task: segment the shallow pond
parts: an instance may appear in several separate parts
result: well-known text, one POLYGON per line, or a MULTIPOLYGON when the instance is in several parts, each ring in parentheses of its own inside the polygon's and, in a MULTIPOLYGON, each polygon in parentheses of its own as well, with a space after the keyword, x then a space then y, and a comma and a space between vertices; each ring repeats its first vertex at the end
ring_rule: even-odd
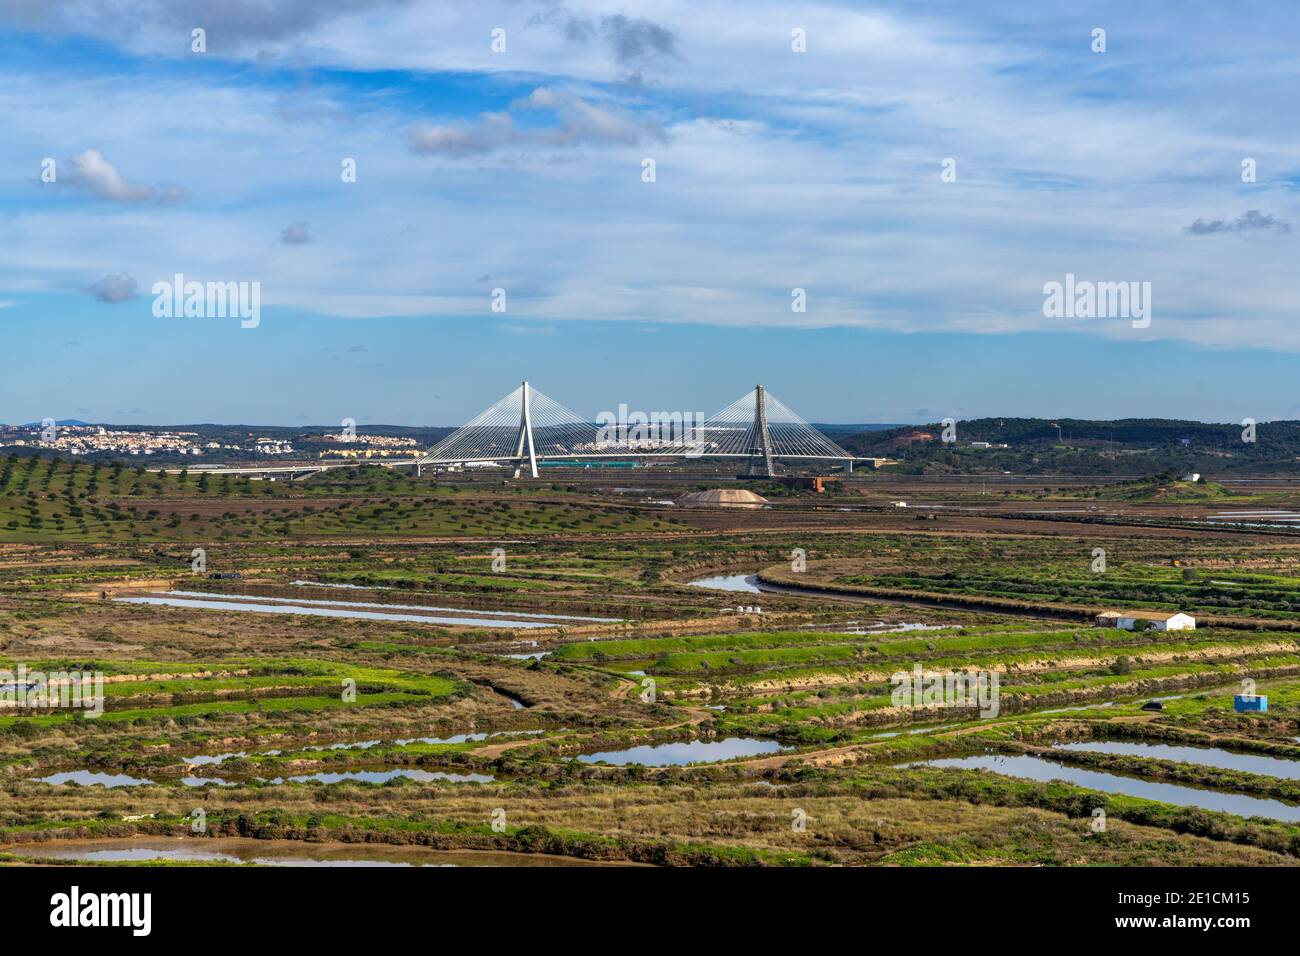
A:
POLYGON ((744 575, 732 575, 710 576, 709 577, 689 582, 690 586, 733 592, 756 593, 761 593, 756 574, 744 575))
POLYGON ((401 768, 399 769, 347 771, 339 772, 321 772, 290 776, 286 778, 277 777, 262 782, 271 785, 280 785, 286 782, 295 783, 317 782, 331 784, 347 781, 354 781, 381 784, 396 779, 403 778, 421 782, 442 781, 461 783, 488 783, 496 781, 494 776, 475 773, 453 773, 438 771, 428 771, 416 768, 401 768))
POLYGON ((100 785, 110 788, 151 785, 156 781, 120 774, 83 770, 54 773, 45 777, 35 778, 35 782, 56 785, 72 783, 84 786, 100 785))
POLYGON ((865 625, 855 620, 841 623, 806 625, 799 630, 836 635, 856 635, 869 636, 920 631, 949 630, 960 630, 962 625, 938 625, 915 622, 900 622, 896 623, 880 622, 865 625))
POLYGON ((554 626, 540 621, 528 621, 483 617, 448 617, 420 614, 404 614, 356 609, 346 607, 304 606, 311 602, 301 601, 297 603, 275 603, 278 599, 260 598, 255 601, 229 600, 211 600, 164 595, 114 598, 116 602, 133 604, 271 614, 287 614, 344 618, 395 621, 418 623, 516 629, 544 628, 554 626))
POLYGON ((947 724, 884 732, 869 735, 866 739, 883 739, 906 735, 913 735, 934 733, 940 731, 954 728, 960 726, 960 724, 951 724, 947 724))
POLYGON ((687 742, 637 746, 622 750, 580 755, 575 758, 581 762, 590 763, 603 762, 616 765, 635 764, 647 766, 671 766, 722 761, 739 757, 748 757, 777 753, 787 749, 775 741, 749 738, 727 738, 722 740, 712 741, 699 740, 687 742))
POLYGON ((1116 700, 1099 703, 1072 706, 1036 711, 1030 711, 1026 713, 1036 713, 1042 715, 1110 708, 1117 705, 1116 700))
MULTIPOLYGON (((488 610, 477 608, 470 609, 441 606, 409 605, 363 602, 326 601, 314 599, 288 598, 268 598, 257 596, 253 599, 269 600, 279 603, 320 604, 340 604, 345 606, 379 608, 397 608, 405 610, 419 610, 510 617, 526 617, 546 620, 594 622, 599 623, 619 623, 625 620, 620 618, 587 616, 537 612, 520 609, 488 610)), ((341 587, 358 590, 393 590, 386 588, 363 588, 353 585, 316 585, 309 582, 295 581, 296 586, 341 587)), ((197 594, 206 595, 212 592, 195 592, 173 591, 172 593, 187 595, 197 594)))
MULTIPOLYGON (((245 751, 223 753, 212 755, 195 755, 187 756, 180 758, 189 766, 196 766, 220 764, 230 759, 248 757, 249 753, 245 751)), ((258 755, 267 756, 277 756, 283 751, 277 750, 258 751, 258 755)))
MULTIPOLYGON (((517 736, 541 734, 543 730, 511 731, 466 733, 443 737, 396 738, 391 741, 395 745, 404 746, 414 743, 437 745, 449 745, 482 741, 499 736, 517 736)), ((232 759, 253 756, 278 756, 285 752, 281 748, 252 752, 244 751, 223 753, 212 755, 190 755, 179 758, 189 766, 217 765, 232 759)), ((358 741, 349 741, 318 745, 305 745, 299 748, 303 752, 335 751, 372 748, 389 741, 377 738, 358 741)))
POLYGON ((1087 741, 1054 745, 1054 750, 1079 751, 1169 760, 1202 766, 1239 771, 1288 779, 1300 779, 1300 761, 1263 755, 1235 753, 1224 749, 1152 743, 1101 741, 1087 741))
POLYGON ((1177 805, 1224 812, 1244 817, 1255 816, 1290 822, 1300 822, 1300 808, 1274 800, 1220 792, 1161 782, 1143 780, 1092 770, 1068 766, 1028 755, 981 755, 961 758, 945 758, 902 765, 986 770, 1002 775, 1044 782, 1063 781, 1106 793, 1121 794, 1177 805))
MULTIPOLYGON (((268 785, 280 785, 286 782, 301 783, 317 781, 328 784, 349 780, 374 783, 384 783, 392 779, 403 778, 421 782, 442 781, 458 783, 491 783, 496 778, 487 774, 431 771, 413 767, 401 767, 344 771, 327 771, 273 778, 249 777, 246 782, 256 782, 268 785)), ((120 774, 83 770, 56 773, 42 778, 34 778, 34 782, 56 785, 74 783, 83 786, 102 786, 112 789, 116 788, 155 785, 166 786, 172 779, 149 779, 120 774)), ((185 786, 198 788, 211 785, 221 787, 238 785, 241 781, 213 776, 191 776, 177 778, 185 786)))
POLYGON ((118 840, 90 840, 8 845, 6 851, 34 858, 65 861, 116 862, 162 860, 202 863, 234 863, 285 866, 502 866, 542 867, 599 865, 569 857, 490 851, 441 851, 423 847, 374 844, 309 843, 278 840, 267 841, 239 838, 149 837, 118 840))
MULTIPOLYGON (((443 737, 426 737, 396 738, 391 742, 398 746, 405 746, 416 743, 432 745, 452 745, 470 742, 481 742, 492 738, 537 735, 545 732, 541 729, 529 730, 466 733, 443 737)), ((340 742, 324 745, 314 745, 302 747, 303 751, 333 751, 357 749, 369 749, 386 742, 381 738, 361 741, 340 742)))
MULTIPOLYGON (((122 774, 84 770, 58 772, 42 778, 34 778, 34 782, 58 785, 73 783, 83 786, 103 786, 110 789, 126 787, 157 785, 164 786, 168 784, 169 780, 140 778, 122 774)), ((208 785, 227 786, 234 785, 230 782, 221 778, 188 776, 180 778, 180 782, 186 786, 199 787, 208 785)))

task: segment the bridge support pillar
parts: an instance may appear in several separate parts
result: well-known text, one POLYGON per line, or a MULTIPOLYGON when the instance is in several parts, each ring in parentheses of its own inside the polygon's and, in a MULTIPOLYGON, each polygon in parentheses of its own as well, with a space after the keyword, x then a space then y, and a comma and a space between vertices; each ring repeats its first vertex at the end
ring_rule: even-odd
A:
POLYGON ((851 459, 845 461, 843 468, 844 474, 852 474, 854 469, 854 464, 851 459))
POLYGON ((771 443, 767 420, 765 390, 763 385, 759 384, 755 390, 755 414, 753 426, 753 444, 750 450, 750 457, 746 475, 752 476, 773 477, 775 473, 773 466, 771 443))
POLYGON ((521 415, 515 452, 516 466, 514 478, 518 479, 521 475, 525 461, 524 455, 525 445, 527 448, 527 460, 530 471, 530 477, 534 479, 538 478, 535 446, 533 436, 529 395, 530 387, 526 380, 522 382, 521 415))

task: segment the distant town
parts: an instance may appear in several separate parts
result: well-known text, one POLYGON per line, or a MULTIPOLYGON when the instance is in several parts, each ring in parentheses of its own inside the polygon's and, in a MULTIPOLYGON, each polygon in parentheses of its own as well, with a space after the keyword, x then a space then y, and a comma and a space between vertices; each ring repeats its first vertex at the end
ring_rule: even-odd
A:
POLYGON ((367 434, 343 430, 330 432, 320 428, 298 431, 275 427, 251 429, 238 426, 126 427, 78 422, 48 421, 18 425, 0 425, 0 449, 113 459, 151 456, 163 459, 206 458, 209 462, 269 458, 357 460, 409 457, 414 450, 438 439, 447 429, 412 429, 417 435, 367 434))

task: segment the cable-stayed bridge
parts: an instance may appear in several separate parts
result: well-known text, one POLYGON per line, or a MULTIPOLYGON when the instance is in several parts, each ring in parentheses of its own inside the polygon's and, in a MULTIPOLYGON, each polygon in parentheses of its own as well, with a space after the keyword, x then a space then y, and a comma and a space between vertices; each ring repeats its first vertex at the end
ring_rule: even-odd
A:
MULTIPOLYGON (((525 471, 538 478, 537 462, 640 458, 657 459, 744 459, 748 475, 771 477, 779 460, 798 460, 836 464, 851 472, 855 462, 877 464, 885 459, 854 456, 821 433, 759 385, 710 417, 677 412, 628 413, 624 406, 616 413, 602 413, 591 423, 525 382, 418 458, 369 462, 389 469, 413 467, 418 476, 423 468, 487 464, 515 464, 515 478, 525 471)), ((164 472, 239 476, 298 481, 329 470, 357 467, 357 461, 234 466, 196 465, 155 469, 164 472)))
POLYGON ((628 458, 713 458, 747 460, 747 474, 771 477, 778 460, 834 461, 850 472, 855 461, 875 461, 854 456, 826 437, 759 385, 709 418, 678 412, 627 413, 625 406, 617 413, 602 413, 591 423, 525 382, 428 451, 415 462, 417 471, 424 467, 514 462, 516 478, 526 469, 536 479, 538 461, 628 458))

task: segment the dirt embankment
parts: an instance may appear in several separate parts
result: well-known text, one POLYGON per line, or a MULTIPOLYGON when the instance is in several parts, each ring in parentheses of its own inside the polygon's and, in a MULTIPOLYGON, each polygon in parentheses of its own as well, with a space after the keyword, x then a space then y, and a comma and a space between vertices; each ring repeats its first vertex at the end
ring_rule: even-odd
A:
POLYGON ((108 581, 96 583, 93 589, 70 591, 61 596, 75 600, 102 600, 104 593, 111 597, 138 592, 167 591, 172 587, 174 578, 156 578, 154 579, 137 579, 118 581, 108 581))
MULTIPOLYGON (((1114 608, 1066 604, 1052 604, 986 595, 953 594, 855 584, 849 585, 819 579, 808 574, 795 574, 776 566, 762 569, 756 574, 760 582, 768 585, 796 589, 805 593, 850 599, 868 598, 950 609, 985 610, 1014 614, 1070 620, 1082 623, 1093 623, 1098 614, 1114 608)), ((1280 621, 1271 619, 1197 614, 1197 620, 1201 625, 1255 630, 1300 631, 1300 621, 1280 621)))
MULTIPOLYGON (((876 670, 812 672, 803 677, 786 677, 737 683, 714 677, 708 687, 698 687, 666 693, 664 697, 689 698, 707 696, 715 685, 725 693, 755 696, 786 693, 848 684, 889 682, 899 669, 895 668, 888 671, 876 670)), ((1297 649, 1296 643, 1270 641, 1261 643, 1216 645, 1189 651, 1164 651, 1147 646, 1133 652, 1146 664, 1160 664, 1178 661, 1213 661, 1226 659, 1235 663, 1245 654, 1294 653, 1297 649)), ((1063 671, 1086 671, 1109 667, 1118 655, 1109 654, 1104 656, 1058 657, 1015 662, 1009 665, 1002 662, 988 663, 981 669, 1001 675, 1033 674, 1063 671)), ((965 673, 974 670, 975 664, 964 667, 936 667, 931 671, 936 674, 965 673)), ((1121 685, 1106 685, 1110 688, 1121 685)))

